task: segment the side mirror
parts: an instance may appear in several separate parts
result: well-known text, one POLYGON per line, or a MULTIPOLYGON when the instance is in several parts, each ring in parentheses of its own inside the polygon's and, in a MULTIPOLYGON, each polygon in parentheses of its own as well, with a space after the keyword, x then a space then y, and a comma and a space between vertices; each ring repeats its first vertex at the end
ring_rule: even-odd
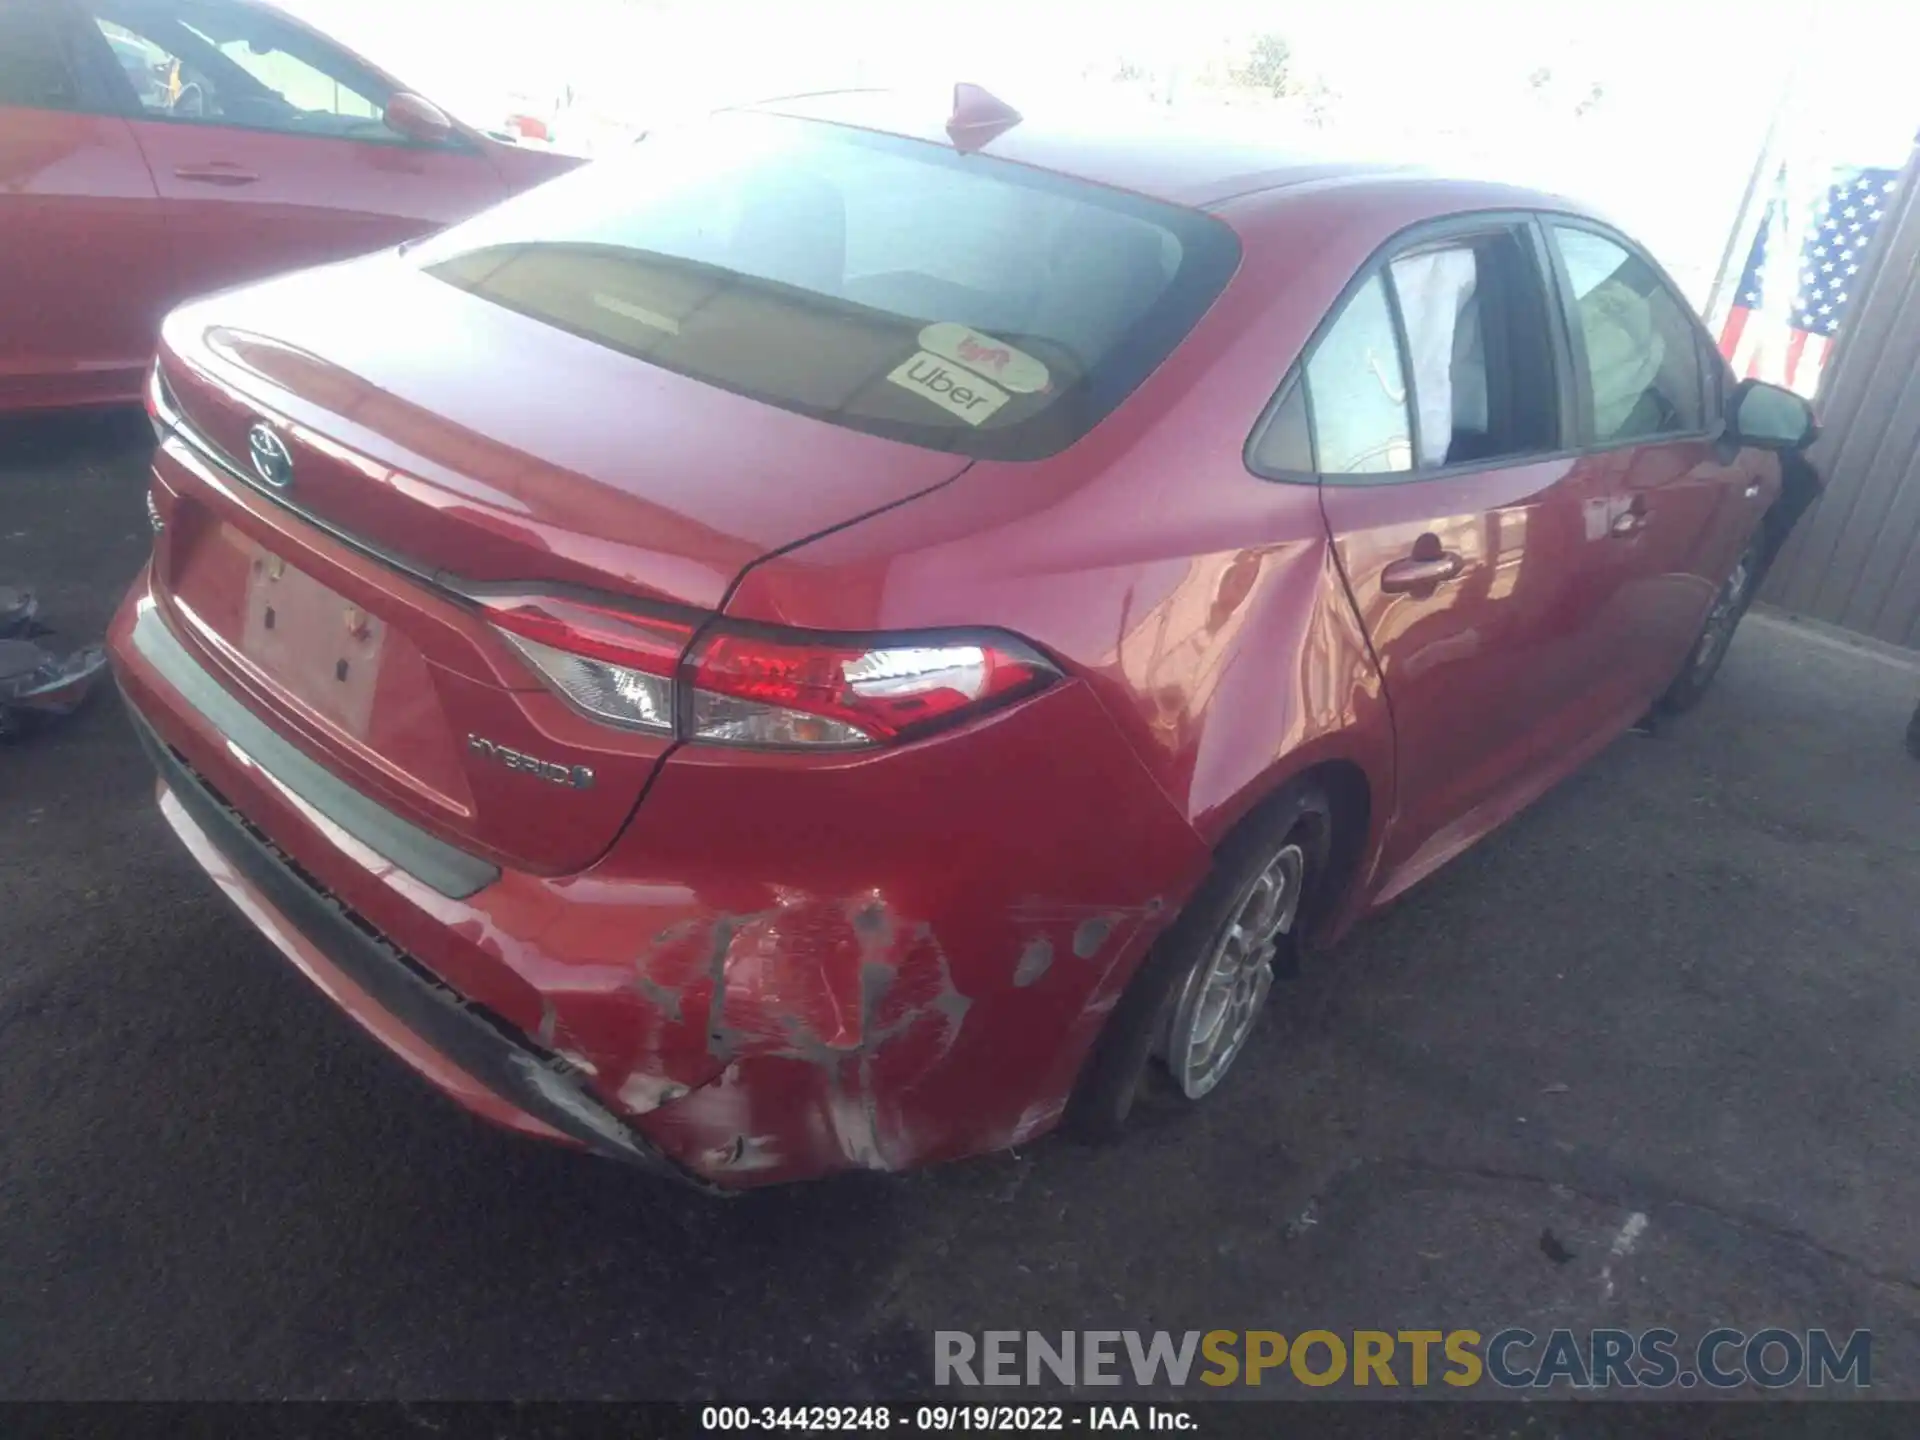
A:
POLYGON ((1733 438, 1743 445, 1782 451, 1802 450, 1818 436, 1818 428, 1812 407, 1803 397, 1786 388, 1752 379, 1741 381, 1734 391, 1729 406, 1729 426, 1733 438))
POLYGON ((387 127, 404 138, 419 144, 434 145, 447 143, 455 133, 453 123, 446 113, 419 95, 403 91, 392 95, 381 118, 387 127))

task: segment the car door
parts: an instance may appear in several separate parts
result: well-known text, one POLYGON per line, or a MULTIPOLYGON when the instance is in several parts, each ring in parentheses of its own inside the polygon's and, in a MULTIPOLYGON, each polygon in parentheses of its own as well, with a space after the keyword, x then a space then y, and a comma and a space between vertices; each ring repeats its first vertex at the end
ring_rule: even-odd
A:
POLYGON ((1773 498, 1778 474, 1727 446, 1718 375, 1701 363, 1712 348, 1698 319, 1649 258, 1616 232, 1583 220, 1546 215, 1543 220, 1571 342, 1576 435, 1613 494, 1607 551, 1614 574, 1602 615, 1600 665, 1630 681, 1648 704, 1666 689, 1693 643, 1720 586, 1773 498))
POLYGON ((94 25, 100 59, 120 85, 133 127, 166 208, 183 296, 382 248, 466 217, 505 196, 505 187, 476 140, 456 131, 443 143, 411 142, 382 119, 396 86, 343 50, 276 12, 239 0, 77 0, 94 25))
POLYGON ((1469 218, 1414 234, 1362 276, 1315 340, 1252 458, 1283 470, 1299 468, 1306 444, 1337 561, 1380 670, 1394 723, 1397 779, 1380 881, 1384 899, 1433 869, 1535 794, 1600 725, 1593 691, 1594 613, 1604 579, 1594 517, 1607 506, 1606 492, 1565 444, 1564 347, 1538 235, 1526 216, 1469 218))
POLYGON ((0 0, 0 409, 130 398, 137 394, 172 282, 161 212, 152 178, 128 125, 75 59, 69 17, 49 0, 0 0))

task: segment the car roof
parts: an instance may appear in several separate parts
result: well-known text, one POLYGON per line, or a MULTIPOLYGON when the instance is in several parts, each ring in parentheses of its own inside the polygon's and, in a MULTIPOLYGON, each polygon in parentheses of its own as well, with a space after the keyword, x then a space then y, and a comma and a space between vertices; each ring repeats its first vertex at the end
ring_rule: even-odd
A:
MULTIPOLYGON (((1081 103, 1036 108, 981 147, 982 153, 1194 208, 1212 207, 1237 196, 1315 182, 1418 175, 1438 179, 1418 166, 1340 153, 1332 145, 1303 134, 1295 144, 1258 133, 1286 123, 1259 112, 1172 114, 1142 105, 1115 104, 1095 94, 1081 103)), ((945 125, 953 106, 952 91, 876 89, 828 91, 763 100, 742 109, 831 123, 950 145, 945 125)))

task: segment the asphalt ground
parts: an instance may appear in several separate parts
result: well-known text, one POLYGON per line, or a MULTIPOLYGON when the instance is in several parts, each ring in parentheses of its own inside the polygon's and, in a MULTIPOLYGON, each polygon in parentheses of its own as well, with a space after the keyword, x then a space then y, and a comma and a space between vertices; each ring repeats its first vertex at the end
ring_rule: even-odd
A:
MULTIPOLYGON (((561 1397, 854 1399, 925 1392, 935 1329, 1532 1329, 1872 1328, 1872 1395, 1920 1397, 1920 768, 1900 746, 1920 685, 1916 664, 1760 615, 1748 620, 1707 702, 1651 738, 1630 737, 1284 988, 1232 1084, 1196 1114, 1147 1124, 1116 1148, 1047 1140, 1018 1152, 904 1177, 856 1176, 718 1203, 613 1166, 492 1131, 428 1090, 341 1017, 217 895, 160 821, 147 765, 110 691, 62 727, 0 751, 0 1398, 561 1397)), ((0 577, 32 581, 66 636, 95 637, 145 553, 143 420, 128 416, 15 422, 0 429, 0 577)), ((1260 1394, 1307 1394, 1281 1379, 1260 1394)))

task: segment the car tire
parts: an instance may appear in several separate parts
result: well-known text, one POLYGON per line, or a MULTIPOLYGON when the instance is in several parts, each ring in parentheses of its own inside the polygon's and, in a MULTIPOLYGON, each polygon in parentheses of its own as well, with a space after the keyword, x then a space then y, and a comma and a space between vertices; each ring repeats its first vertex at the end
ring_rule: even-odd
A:
POLYGON ((1170 927, 1160 936, 1113 1011, 1084 1070, 1068 1113, 1067 1129, 1085 1140, 1111 1140, 1123 1132, 1142 1094, 1167 1097, 1181 1107, 1199 1102, 1218 1087, 1241 1054, 1275 981, 1297 970, 1302 914, 1313 915, 1332 851, 1334 814, 1326 793, 1316 784, 1301 781, 1285 788, 1240 825, 1216 853, 1214 868, 1170 927), (1217 1011, 1219 1049, 1209 1053, 1204 1033, 1217 1011), (1251 933, 1263 921, 1274 922, 1270 936, 1251 933))
POLYGON ((1658 701, 1657 708, 1665 714, 1681 714, 1698 704, 1716 676, 1740 622, 1751 604, 1765 567, 1766 553, 1763 540, 1757 536, 1735 563, 1716 597, 1688 654, 1684 666, 1658 701))

